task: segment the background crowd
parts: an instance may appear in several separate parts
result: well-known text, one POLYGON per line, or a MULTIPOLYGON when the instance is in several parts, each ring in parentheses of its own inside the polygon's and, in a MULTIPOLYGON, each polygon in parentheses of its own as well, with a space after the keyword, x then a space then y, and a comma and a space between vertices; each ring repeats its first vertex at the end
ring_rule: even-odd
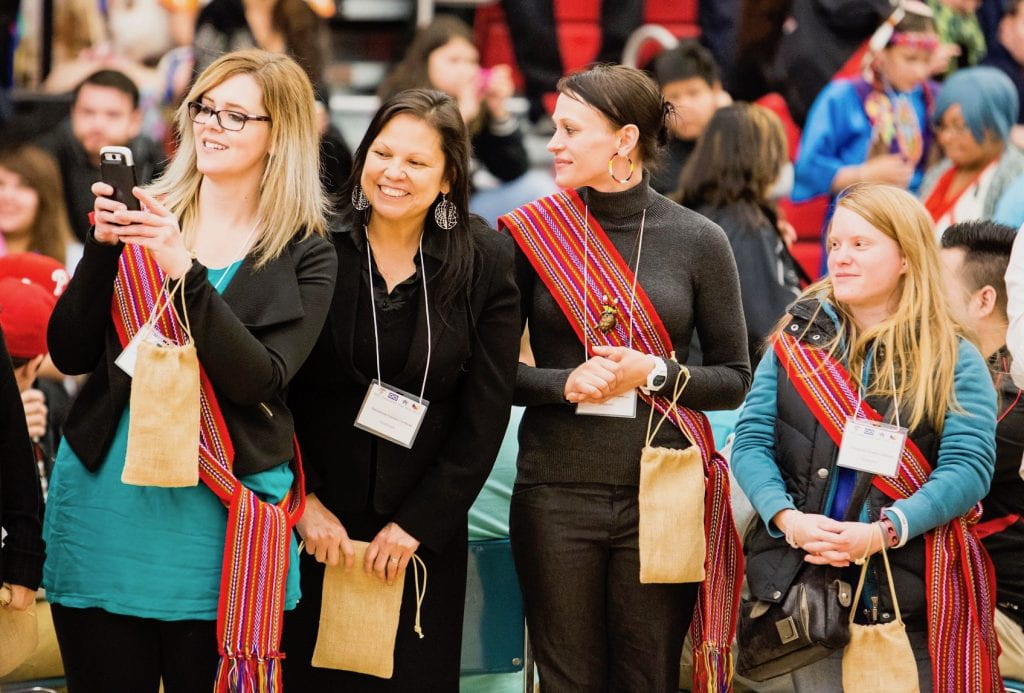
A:
MULTIPOLYGON (((885 596, 866 620, 905 622, 924 691, 942 666, 927 636, 926 534, 952 525, 984 502, 975 532, 996 565, 995 622, 964 635, 990 646, 997 632, 1003 656, 985 672, 1024 680, 1023 489, 1024 373, 1024 246, 1013 242, 1024 221, 1024 0, 713 0, 676 3, 507 0, 397 24, 391 36, 353 42, 351 0, 12 0, 0 7, 0 322, 15 378, 1 383, 4 444, 29 435, 41 497, 10 497, 7 469, 0 468, 4 542, 0 574, 24 608, 44 579, 38 531, 46 502, 46 543, 80 548, 47 554, 46 580, 59 630, 107 634, 122 652, 176 641, 183 655, 138 674, 187 691, 217 666, 213 632, 224 523, 174 571, 139 572, 135 582, 184 581, 205 584, 207 601, 134 603, 116 588, 85 599, 82 589, 141 560, 111 539, 79 550, 113 522, 72 487, 130 513, 150 513, 152 500, 121 495, 118 476, 88 473, 126 454, 129 382, 113 364, 121 347, 106 333, 118 240, 158 248, 161 273, 210 282, 183 292, 177 306, 218 337, 194 337, 224 409, 249 487, 264 505, 286 504, 296 478, 288 437, 292 422, 306 458, 300 605, 286 620, 284 649, 312 656, 324 563, 362 561, 393 581, 419 550, 433 583, 422 617, 437 633, 426 648, 416 644, 420 610, 403 604, 396 652, 395 691, 438 666, 440 689, 456 685, 460 618, 465 589, 466 515, 491 466, 511 403, 519 447, 504 448, 484 492, 517 483, 502 501, 541 675, 555 689, 672 689, 691 612, 707 607, 695 588, 635 590, 636 542, 595 539, 636 525, 635 508, 616 491, 634 486, 649 400, 669 396, 684 371, 688 387, 678 404, 708 413, 718 446, 732 449, 732 471, 755 512, 738 515, 752 598, 778 605, 808 556, 835 570, 883 548, 872 528, 891 532, 899 607, 885 596), (634 361, 631 293, 628 347, 597 347, 588 362, 531 258, 487 228, 515 229, 508 213, 565 189, 575 189, 660 313, 679 360, 652 366, 634 361), (909 418, 910 435, 939 480, 899 497, 832 463, 837 450, 793 387, 790 356, 770 349, 794 326, 802 343, 818 338, 864 388, 864 405, 909 418), (420 395, 431 411, 411 452, 331 423, 356 418, 371 380, 420 395), (138 197, 160 220, 101 201, 100 148, 129 146, 137 180, 165 197, 138 197), (637 420, 577 416, 563 406, 639 390, 637 420), (183 627, 153 634, 104 619, 96 605, 183 627), (580 612, 607 599, 664 618, 633 622, 612 608, 581 625, 580 612), (619 650, 646 641, 617 668, 593 660, 605 639, 619 650), (388 66, 366 84, 354 76, 371 56, 388 66), (568 554, 593 582, 572 582, 558 561, 568 554), (574 31, 565 18, 589 13, 594 35, 574 31), (641 69, 596 68, 574 78, 565 75, 594 62, 641 69), (315 132, 281 133, 310 114, 315 132), (415 171, 409 190, 392 172, 399 164, 415 171), (342 473, 330 461, 343 453, 356 460, 342 473), (912 337, 889 324, 928 324, 912 337), (271 238, 256 230, 270 218, 281 231, 271 238), (238 50, 252 62, 231 65, 222 56, 238 50), (432 328, 448 342, 432 353, 432 328), (255 288, 260 270, 278 284, 255 288), (181 230, 188 248, 163 239, 181 230), (392 199, 408 195, 414 215, 392 199), (435 516, 448 507, 457 527, 435 516), (98 555, 104 569, 82 571, 98 555)), ((60 651, 80 681, 104 674, 103 646, 64 635, 60 651)), ((201 536, 222 507, 209 497, 167 496, 167 513, 193 506, 179 536, 201 536)), ((310 667, 283 672, 296 690, 365 683, 310 667)), ((792 687, 813 692, 841 675, 835 656, 793 674, 792 687)), ((162 566, 175 540, 142 522, 131 528, 154 553, 137 565, 162 566)), ((657 440, 668 448, 695 443, 689 429, 668 427, 657 440)), ((292 570, 281 598, 293 608, 301 578, 292 570)), ((786 684, 745 682, 757 690, 787 690, 786 684)))

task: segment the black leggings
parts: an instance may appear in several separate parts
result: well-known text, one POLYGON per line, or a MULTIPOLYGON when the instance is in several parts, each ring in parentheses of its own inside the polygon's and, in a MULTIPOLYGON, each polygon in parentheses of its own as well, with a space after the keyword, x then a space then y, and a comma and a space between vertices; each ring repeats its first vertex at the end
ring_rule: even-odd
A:
POLYGON ((218 661, 218 648, 216 638, 216 622, 200 620, 166 621, 114 614, 98 608, 74 608, 53 604, 52 613, 68 686, 69 693, 157 693, 162 678, 165 693, 193 693, 212 690, 218 661))

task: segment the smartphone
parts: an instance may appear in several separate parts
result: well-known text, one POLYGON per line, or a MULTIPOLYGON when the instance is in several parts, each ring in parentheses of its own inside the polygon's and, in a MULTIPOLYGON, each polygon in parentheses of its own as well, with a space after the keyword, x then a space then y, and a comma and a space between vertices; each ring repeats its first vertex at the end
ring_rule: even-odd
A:
POLYGON ((139 200, 131 193, 136 184, 135 172, 132 152, 128 147, 120 146, 106 146, 100 149, 100 158, 101 180, 114 188, 114 192, 111 198, 126 205, 129 210, 141 210, 139 200))

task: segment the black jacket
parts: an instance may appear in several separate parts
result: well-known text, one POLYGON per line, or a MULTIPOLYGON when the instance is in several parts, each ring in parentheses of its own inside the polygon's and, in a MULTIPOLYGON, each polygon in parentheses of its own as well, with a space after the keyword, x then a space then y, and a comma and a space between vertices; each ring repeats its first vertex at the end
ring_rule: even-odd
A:
MULTIPOLYGON (((434 301, 430 303, 433 346, 425 397, 430 403, 412 450, 393 444, 352 426, 374 374, 361 372, 353 365, 353 343, 357 332, 373 329, 371 324, 356 324, 357 302, 366 259, 364 240, 346 229, 333 234, 340 275, 327 323, 314 350, 296 378, 288 396, 304 456, 308 493, 314 493, 333 512, 361 512, 368 509, 391 519, 428 548, 437 551, 466 524, 466 514, 491 469, 508 422, 519 350, 519 295, 515 284, 513 243, 475 218, 471 225, 475 249, 473 277, 467 294, 446 316, 437 312, 434 301)), ((419 392, 425 363, 425 319, 422 292, 418 292, 417 320, 407 362, 401 373, 386 384, 411 392, 419 392)), ((428 230, 424 256, 429 291, 440 259, 427 250, 434 230, 428 230)))
POLYGON ((0 332, 0 526, 8 533, 0 553, 0 583, 10 583, 34 589, 40 585, 44 555, 44 547, 41 532, 42 501, 35 461, 28 433, 24 411, 5 341, 0 332))
POLYGON ((1020 474, 1024 449, 1024 398, 1009 376, 1011 357, 1004 348, 988 362, 995 373, 1000 414, 996 435, 997 460, 990 492, 982 502, 983 516, 978 528, 985 547, 989 552, 996 572, 997 606, 1019 624, 1024 627, 1024 562, 1020 559, 1024 552, 1024 482, 1020 474))
POLYGON ((800 282, 795 262, 783 243, 776 227, 776 220, 768 216, 771 212, 751 203, 738 202, 724 207, 699 206, 696 210, 722 227, 729 239, 739 274, 749 353, 752 366, 756 365, 775 326, 785 313, 787 307, 800 295, 800 282))
MULTIPOLYGON (((785 374, 780 369, 777 398, 777 419, 775 427, 775 456, 790 495, 798 509, 810 513, 822 513, 826 507, 831 478, 838 470, 836 463, 838 448, 816 419, 785 374)), ((802 550, 791 548, 784 539, 770 536, 764 522, 754 522, 750 527, 744 541, 748 585, 753 596, 761 601, 780 602, 805 564, 802 550)), ((909 630, 921 631, 926 628, 925 535, 920 535, 898 550, 888 552, 903 619, 909 630)), ((834 322, 823 312, 815 313, 817 301, 804 299, 790 309, 797 332, 809 343, 815 345, 827 343, 835 333, 834 322), (810 321, 811 329, 803 329, 810 321)), ((862 509, 866 506, 869 522, 878 521, 883 508, 892 505, 892 500, 872 485, 874 475, 858 472, 845 520, 858 521, 862 509)), ((927 459, 934 462, 937 458, 940 438, 927 424, 922 424, 908 434, 927 459)), ((880 622, 891 622, 894 613, 886 586, 880 590, 878 612, 880 622)), ((881 561, 871 561, 869 572, 875 585, 887 585, 881 561)), ((888 416, 892 399, 869 397, 865 401, 884 416, 888 416)), ((861 568, 853 566, 843 569, 847 581, 855 585, 861 568)), ((867 614, 860 613, 857 620, 868 623, 867 614)))
MULTIPOLYGON (((291 243, 281 255, 257 271, 253 254, 248 255, 221 297, 206 279, 207 269, 196 261, 186 276, 184 296, 200 363, 211 380, 235 447, 235 475, 253 474, 292 459, 293 418, 285 405, 286 387, 313 346, 325 319, 336 277, 336 260, 327 241, 316 236, 291 243)), ((90 236, 82 259, 68 287, 59 300, 49 324, 48 341, 53 362, 64 374, 90 374, 73 404, 64 427, 65 439, 89 470, 97 469, 107 452, 130 394, 131 379, 113 362, 122 350, 110 316, 113 287, 122 246, 99 245, 90 236)))

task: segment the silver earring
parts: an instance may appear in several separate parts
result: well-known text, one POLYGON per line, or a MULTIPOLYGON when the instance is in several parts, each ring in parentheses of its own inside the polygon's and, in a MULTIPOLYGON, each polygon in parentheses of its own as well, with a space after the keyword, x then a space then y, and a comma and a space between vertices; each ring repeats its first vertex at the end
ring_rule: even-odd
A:
POLYGON ((446 194, 442 194, 442 200, 435 206, 434 217, 436 223, 438 227, 444 230, 451 230, 456 226, 458 219, 457 211, 455 205, 451 202, 447 200, 446 194))
POLYGON ((370 206, 369 202, 360 184, 357 183, 352 189, 351 198, 352 206, 359 211, 364 211, 370 206))

